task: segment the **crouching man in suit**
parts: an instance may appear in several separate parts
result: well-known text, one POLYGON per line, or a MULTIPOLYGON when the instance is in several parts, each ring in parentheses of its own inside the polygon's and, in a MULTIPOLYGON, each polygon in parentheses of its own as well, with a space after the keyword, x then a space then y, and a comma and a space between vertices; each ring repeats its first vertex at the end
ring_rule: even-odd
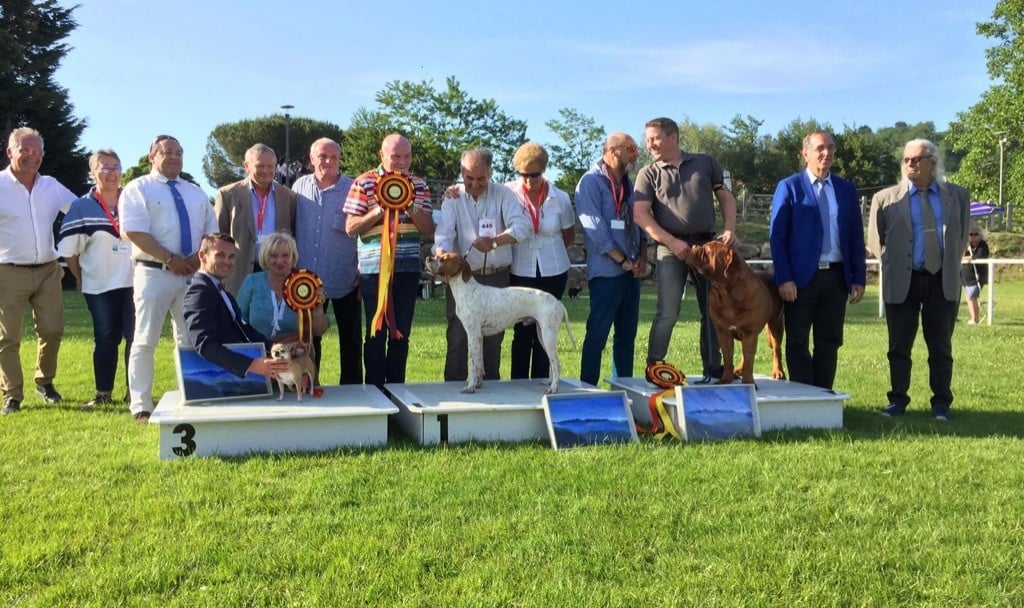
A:
POLYGON ((224 344, 251 342, 261 342, 269 350, 271 345, 270 341, 242 318, 239 307, 234 297, 225 288, 223 281, 230 276, 236 262, 237 248, 234 239, 226 233, 204 235, 199 252, 200 270, 195 274, 184 298, 184 317, 189 337, 197 353, 203 358, 241 377, 250 372, 266 376, 287 370, 287 361, 276 361, 269 357, 255 359, 226 348, 224 344))

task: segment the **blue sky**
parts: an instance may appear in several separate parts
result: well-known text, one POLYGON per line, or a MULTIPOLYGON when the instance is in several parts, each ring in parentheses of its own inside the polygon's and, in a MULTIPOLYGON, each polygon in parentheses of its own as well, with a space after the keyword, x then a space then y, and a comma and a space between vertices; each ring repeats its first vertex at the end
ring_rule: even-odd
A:
POLYGON ((523 0, 513 3, 465 1, 361 3, 315 0, 288 2, 257 0, 84 0, 74 15, 80 26, 67 40, 73 48, 55 76, 68 90, 77 115, 89 119, 82 142, 86 148, 113 147, 130 166, 158 133, 175 134, 185 147, 185 170, 195 175, 212 195, 201 169, 207 135, 217 124, 277 113, 282 104, 294 104, 293 115, 329 120, 346 129, 358 107, 374 108, 374 96, 389 80, 433 80, 437 87, 451 74, 474 99, 494 98, 505 113, 528 122, 528 137, 545 144, 556 140, 543 124, 564 107, 574 107, 611 131, 641 135, 644 121, 660 115, 722 125, 738 113, 764 120, 763 131, 774 134, 795 118, 815 118, 840 130, 844 125, 879 127, 930 120, 941 130, 989 87, 983 51, 992 43, 975 34, 975 23, 989 19, 995 1, 962 0, 829 2, 728 0, 686 3, 572 2, 523 0))

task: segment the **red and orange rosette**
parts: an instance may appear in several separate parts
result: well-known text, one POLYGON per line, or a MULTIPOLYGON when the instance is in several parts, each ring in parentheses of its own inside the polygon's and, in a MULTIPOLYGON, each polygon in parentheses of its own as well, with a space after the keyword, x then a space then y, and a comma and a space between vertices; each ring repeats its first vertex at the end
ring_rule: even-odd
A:
POLYGON ((312 313, 321 303, 319 299, 319 291, 322 287, 322 280, 314 273, 306 269, 294 269, 285 279, 283 286, 283 296, 288 307, 297 313, 298 321, 298 340, 306 344, 310 344, 312 340, 312 313))
POLYGON ((647 429, 637 426, 638 433, 645 434, 650 434, 659 439, 671 435, 677 439, 681 438, 664 404, 664 399, 673 395, 677 386, 686 386, 686 375, 677 368, 663 361, 656 361, 648 365, 645 371, 645 376, 648 381, 663 390, 651 396, 648 404, 652 422, 651 428, 647 429))
POLYGON ((394 304, 391 298, 391 291, 397 244, 397 229, 400 213, 408 209, 415 201, 415 186, 408 176, 400 172, 383 172, 376 177, 376 200, 383 210, 381 241, 381 254, 377 306, 372 324, 373 332, 380 331, 386 322, 393 338, 398 339, 403 337, 395 322, 394 304))

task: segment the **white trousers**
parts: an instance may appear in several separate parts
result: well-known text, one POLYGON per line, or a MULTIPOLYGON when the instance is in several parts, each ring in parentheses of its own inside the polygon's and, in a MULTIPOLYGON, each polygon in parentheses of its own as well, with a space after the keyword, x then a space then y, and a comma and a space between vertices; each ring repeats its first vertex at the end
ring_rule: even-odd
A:
POLYGON ((180 277, 167 270, 135 265, 133 278, 135 315, 135 336, 128 360, 128 374, 130 394, 130 410, 132 414, 144 411, 153 412, 154 402, 152 393, 155 363, 155 353, 167 315, 171 315, 176 346, 188 346, 188 335, 185 327, 183 313, 183 300, 191 277, 180 277))

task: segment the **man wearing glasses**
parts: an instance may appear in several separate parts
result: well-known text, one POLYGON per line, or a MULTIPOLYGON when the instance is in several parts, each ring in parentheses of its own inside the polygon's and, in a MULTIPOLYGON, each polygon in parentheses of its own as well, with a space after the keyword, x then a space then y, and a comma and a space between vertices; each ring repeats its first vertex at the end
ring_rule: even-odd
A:
POLYGON ((67 212, 75 196, 54 178, 38 174, 44 155, 43 139, 37 130, 21 126, 10 133, 6 152, 11 164, 0 173, 0 392, 4 401, 2 415, 17 413, 24 398, 23 377, 19 353, 25 308, 31 305, 38 342, 37 368, 35 375, 36 391, 46 403, 58 403, 63 399, 53 386, 63 329, 61 272, 54 243, 53 225, 59 212, 67 212))
POLYGON ((180 178, 183 162, 183 149, 176 138, 161 134, 152 143, 148 157, 152 167, 151 173, 128 182, 119 199, 119 214, 122 232, 133 244, 134 273, 133 278, 136 327, 128 365, 130 401, 130 411, 136 423, 146 424, 154 408, 152 391, 155 351, 167 314, 171 315, 176 342, 180 346, 190 346, 183 315, 183 299, 192 276, 199 268, 198 251, 203 235, 218 232, 217 218, 206 194, 196 185, 180 178))
POLYGON ((596 386, 601 378, 602 357, 608 336, 614 326, 611 376, 616 377, 632 377, 636 335, 639 317, 640 277, 647 269, 646 249, 640 229, 633 220, 633 186, 627 174, 640 155, 635 141, 626 133, 613 133, 605 140, 602 157, 590 171, 583 175, 577 187, 575 202, 584 237, 584 246, 587 253, 587 275, 590 306, 581 358, 581 380, 596 386))
POLYGON ((807 168, 779 182, 772 203, 770 237, 775 283, 785 306, 786 357, 790 380, 831 390, 836 375, 838 350, 842 344, 846 305, 859 303, 863 295, 866 275, 863 223, 857 191, 854 184, 830 172, 835 156, 835 141, 829 132, 815 131, 804 137, 802 153, 807 168), (813 354, 810 346, 813 330, 813 354))
MULTIPOLYGON (((479 147, 464 151, 461 156, 461 173, 463 184, 449 188, 446 192, 435 234, 434 252, 455 252, 465 257, 478 283, 496 287, 507 287, 510 283, 510 268, 513 253, 511 245, 528 237, 531 226, 519 201, 508 187, 491 181, 493 156, 489 150, 479 147)), ((444 372, 444 381, 465 381, 468 376, 468 348, 466 331, 456 315, 455 300, 446 284, 447 351, 444 372)), ((483 338, 484 380, 499 380, 500 355, 504 332, 483 338)))
POLYGON ((889 339, 888 354, 891 388, 888 394, 889 405, 880 412, 885 417, 903 416, 910 401, 911 352, 920 322, 927 347, 932 417, 938 421, 950 421, 952 365, 952 335, 959 305, 961 257, 968 239, 970 196, 965 188, 946 182, 942 160, 934 142, 916 138, 905 145, 902 161, 903 180, 898 184, 877 193, 872 200, 869 222, 868 245, 873 254, 881 260, 882 288, 889 339))

